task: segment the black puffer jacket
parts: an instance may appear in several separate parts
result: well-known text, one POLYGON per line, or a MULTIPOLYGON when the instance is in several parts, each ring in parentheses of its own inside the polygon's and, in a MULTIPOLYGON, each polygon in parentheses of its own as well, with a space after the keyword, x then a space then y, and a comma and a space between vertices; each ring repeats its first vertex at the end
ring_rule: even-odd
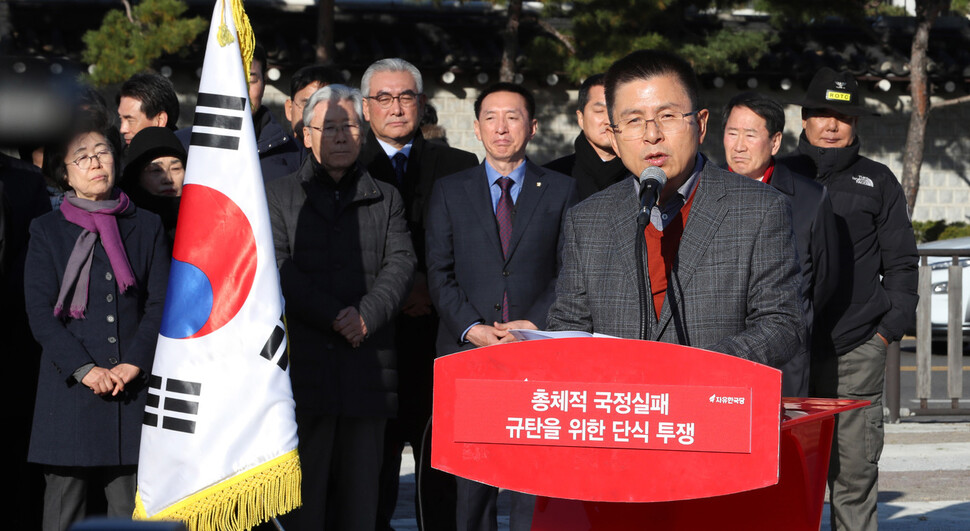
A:
POLYGON ((845 148, 821 148, 811 145, 803 132, 796 152, 777 160, 793 171, 814 179, 827 188, 836 218, 841 262, 837 291, 823 313, 816 316, 816 324, 831 332, 817 334, 822 342, 831 339, 831 344, 815 345, 829 348, 838 354, 844 354, 869 340, 877 331, 889 341, 898 340, 914 320, 917 301, 917 272, 918 258, 914 236, 902 188, 893 173, 884 165, 859 155, 859 141, 845 148))

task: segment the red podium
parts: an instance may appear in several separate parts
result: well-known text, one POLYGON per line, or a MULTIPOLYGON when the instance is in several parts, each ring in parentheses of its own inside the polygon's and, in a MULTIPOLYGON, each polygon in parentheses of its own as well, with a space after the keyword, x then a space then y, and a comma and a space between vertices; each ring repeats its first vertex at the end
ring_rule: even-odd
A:
POLYGON ((437 359, 435 367, 432 467, 484 483, 539 496, 533 520, 533 530, 706 529, 714 528, 819 529, 834 413, 862 406, 865 402, 819 399, 784 399, 780 399, 780 372, 767 366, 713 352, 670 344, 620 339, 582 338, 529 341, 477 349, 437 359))

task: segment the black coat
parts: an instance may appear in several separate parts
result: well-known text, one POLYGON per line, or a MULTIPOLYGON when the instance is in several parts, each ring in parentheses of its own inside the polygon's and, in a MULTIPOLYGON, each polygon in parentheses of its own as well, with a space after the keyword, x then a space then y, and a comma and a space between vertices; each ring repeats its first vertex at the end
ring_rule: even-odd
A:
POLYGON ((571 176, 576 180, 579 201, 581 201, 593 194, 621 181, 631 174, 619 157, 606 162, 602 161, 582 132, 581 132, 574 142, 575 152, 571 154, 552 161, 544 165, 548 169, 571 176))
POLYGON ((898 180, 886 166, 859 155, 859 140, 844 148, 820 148, 811 145, 802 132, 797 152, 779 159, 778 163, 825 186, 831 199, 836 222, 841 265, 837 288, 824 313, 816 319, 816 327, 824 327, 834 353, 843 354, 866 342, 878 331, 889 341, 899 340, 914 321, 917 301, 917 272, 918 258, 912 226, 908 216, 904 194, 898 180))
MULTIPOLYGON (((306 152, 295 135, 288 134, 275 118, 267 107, 262 106, 253 117, 257 147, 262 175, 264 182, 268 182, 298 171, 306 152)), ((176 131, 176 136, 188 153, 193 127, 187 127, 176 131)))
MULTIPOLYGON (((825 312, 825 305, 832 297, 838 282, 839 268, 838 234, 831 202, 824 187, 810 179, 792 172, 783 164, 776 164, 769 184, 784 194, 789 199, 792 215, 792 224, 801 272, 803 305, 814 343, 814 317, 825 312)), ((808 349, 799 353, 781 368, 783 372, 782 391, 784 396, 809 396, 810 353, 815 349, 808 349)), ((822 353, 828 349, 819 347, 822 353)))
POLYGON ((267 107, 263 106, 257 111, 253 117, 257 135, 256 140, 263 180, 267 182, 283 177, 297 171, 301 163, 301 153, 294 135, 288 135, 267 107))
POLYGON ((438 179, 479 165, 477 157, 472 153, 427 141, 423 137, 420 130, 416 132, 408 160, 403 184, 399 186, 396 180, 396 174, 392 163, 377 140, 372 130, 369 130, 360 157, 360 163, 375 178, 396 186, 403 197, 408 224, 418 261, 418 271, 425 272, 425 224, 433 184, 438 179))
POLYGON ((838 238, 832 204, 825 187, 810 179, 792 172, 783 164, 776 164, 769 184, 784 194, 790 201, 792 212, 792 226, 795 236, 802 276, 802 290, 809 324, 813 323, 813 316, 816 311, 824 311, 824 307, 834 294, 838 279, 839 257, 838 238))
MULTIPOLYGON (((24 294, 24 270, 30 222, 34 219, 50 211, 51 205, 41 173, 36 167, 0 153, 0 238, 0 321, 0 337, 4 338, 4 351, 19 354, 7 358, 7 368, 22 376, 13 387, 8 387, 8 398, 19 400, 25 395, 33 396, 36 389, 37 362, 40 349, 31 336, 25 311, 24 294)), ((26 408, 19 410, 10 410, 8 415, 17 416, 29 422, 30 409, 26 408)), ((21 440, 27 442, 26 432, 21 440)))
POLYGON ((397 383, 396 360, 393 345, 393 320, 408 292, 416 261, 404 217, 404 207, 400 196, 393 186, 376 180, 355 168, 336 184, 327 176, 314 173, 322 170, 309 156, 298 172, 267 184, 266 190, 287 321, 291 361, 290 372, 297 409, 321 414, 370 417, 393 416, 397 409, 397 383), (349 305, 357 308, 368 329, 368 335, 358 348, 354 348, 331 326, 338 312, 349 305))
POLYGON ((161 320, 170 260, 161 223, 157 215, 136 207, 132 213, 117 216, 119 231, 137 284, 121 294, 106 254, 99 241, 96 245, 91 271, 87 309, 84 319, 59 319, 52 314, 67 263, 82 228, 66 220, 59 209, 37 219, 31 224, 25 283, 28 315, 32 332, 43 348, 28 460, 32 462, 62 466, 105 466, 137 464, 141 429, 146 393, 144 382, 151 369, 161 320), (133 364, 142 370, 141 376, 127 385, 117 397, 99 397, 71 376, 75 370, 92 362, 100 367, 109 368, 121 363, 133 364))

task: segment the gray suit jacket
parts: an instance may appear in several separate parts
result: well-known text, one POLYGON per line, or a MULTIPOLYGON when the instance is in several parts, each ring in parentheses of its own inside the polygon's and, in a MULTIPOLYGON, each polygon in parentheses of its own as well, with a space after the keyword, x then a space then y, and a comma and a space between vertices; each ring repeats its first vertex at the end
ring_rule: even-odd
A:
MULTIPOLYGON (((704 348, 778 367, 803 348, 807 333, 799 287, 800 279, 788 203, 780 193, 751 179, 727 172, 705 161, 658 321, 650 320, 646 339, 704 348)), ((639 337, 640 308, 636 284, 637 264, 635 255, 636 217, 639 205, 631 177, 591 197, 568 212, 564 230, 563 268, 557 283, 557 297, 548 315, 549 330, 581 330, 628 338, 639 337)), ((648 297, 648 313, 655 315, 652 297, 648 297)))

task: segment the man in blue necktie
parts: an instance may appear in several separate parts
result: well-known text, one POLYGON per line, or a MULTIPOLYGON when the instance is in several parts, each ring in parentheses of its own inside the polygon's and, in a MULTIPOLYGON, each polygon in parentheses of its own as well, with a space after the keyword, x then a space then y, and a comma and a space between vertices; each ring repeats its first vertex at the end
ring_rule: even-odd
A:
POLYGON ((397 417, 389 419, 385 433, 385 450, 381 474, 381 487, 377 531, 387 531, 396 506, 401 457, 405 442, 409 442, 413 448, 421 502, 418 520, 423 529, 448 529, 454 525, 455 489, 453 477, 430 467, 430 432, 426 430, 432 411, 432 380, 438 317, 434 312, 428 292, 425 263, 424 227, 432 185, 438 179, 479 165, 475 154, 425 140, 419 127, 426 103, 421 73, 415 66, 400 58, 385 58, 372 63, 362 75, 361 86, 365 98, 363 113, 369 127, 359 161, 373 177, 395 186, 404 198, 405 214, 418 261, 413 286, 396 320, 395 345, 397 356, 399 407, 397 417))

